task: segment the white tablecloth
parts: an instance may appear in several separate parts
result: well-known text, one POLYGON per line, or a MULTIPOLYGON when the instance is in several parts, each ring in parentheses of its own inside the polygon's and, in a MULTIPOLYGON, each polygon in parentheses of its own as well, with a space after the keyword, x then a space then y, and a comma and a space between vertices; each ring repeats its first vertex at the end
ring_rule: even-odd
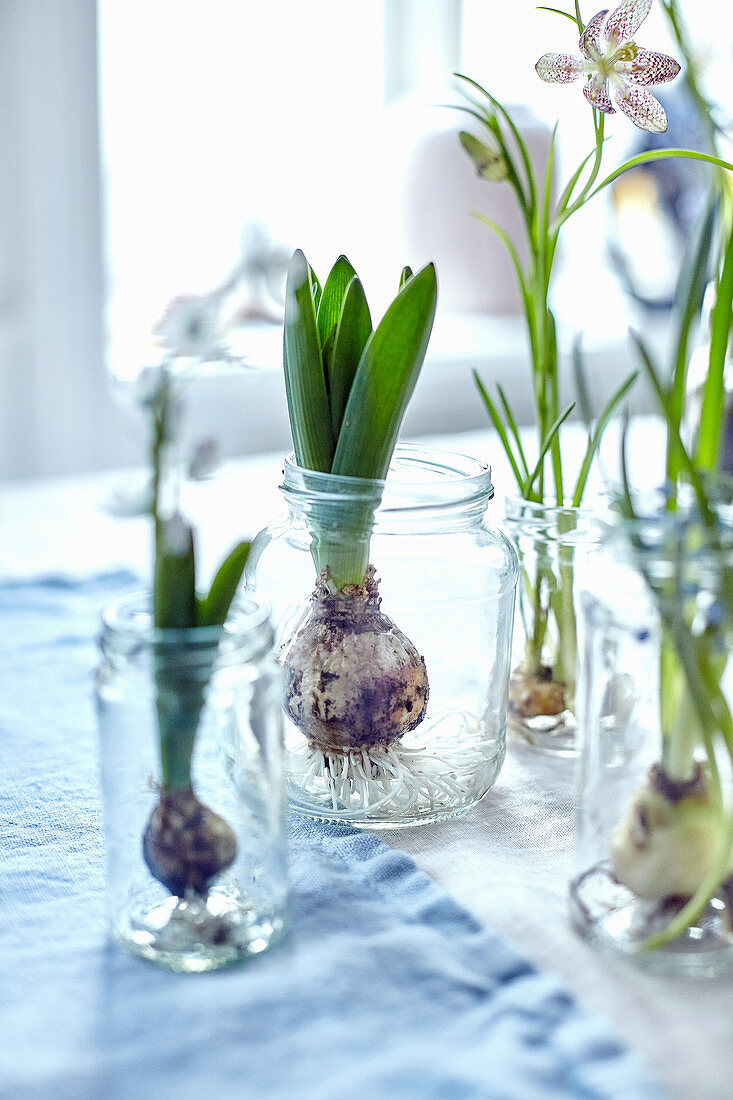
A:
MULTIPOLYGON (((583 1002, 605 1013, 632 1048, 645 1055, 675 1097, 720 1099, 733 1093, 733 980, 701 981, 666 979, 644 974, 624 962, 602 958, 573 932, 567 916, 566 884, 571 865, 573 784, 572 763, 540 756, 511 743, 507 763, 495 787, 481 805, 462 818, 441 825, 383 834, 385 841, 409 853, 419 865, 481 921, 507 934, 543 967, 560 974, 583 1002)), ((123 521, 104 515, 99 505, 121 477, 107 474, 81 478, 0 485, 0 578, 64 573, 82 575, 125 566, 147 575, 150 535, 144 520, 123 521)), ((251 534, 282 509, 277 489, 282 457, 273 455, 248 459, 232 466, 223 478, 197 487, 189 504, 207 537, 200 539, 204 572, 209 572, 233 539, 251 534)), ((631 442, 634 465, 650 482, 661 468, 662 437, 659 428, 648 422, 636 428, 631 442)), ((494 466, 498 491, 512 488, 493 434, 469 433, 436 443, 487 458, 494 466)), ((580 450, 584 440, 579 430, 572 437, 571 450, 580 450)), ((499 519, 502 505, 496 500, 494 518, 499 519)), ((609 454, 617 444, 609 437, 609 454)))

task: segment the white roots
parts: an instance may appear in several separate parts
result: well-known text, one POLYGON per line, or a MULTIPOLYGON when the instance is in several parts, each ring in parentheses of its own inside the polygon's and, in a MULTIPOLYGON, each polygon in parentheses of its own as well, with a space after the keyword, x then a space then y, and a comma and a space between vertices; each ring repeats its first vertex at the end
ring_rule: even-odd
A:
POLYGON ((291 755, 290 777, 305 797, 318 799, 319 809, 332 819, 353 821, 363 819, 422 816, 432 813, 451 813, 472 804, 483 794, 495 777, 497 748, 485 736, 474 715, 445 715, 442 721, 435 723, 429 733, 438 735, 429 747, 425 744, 409 747, 402 742, 341 753, 327 752, 303 741, 291 755), (448 723, 452 728, 450 734, 440 737, 439 725, 448 723), (455 729, 456 718, 461 724, 455 729))

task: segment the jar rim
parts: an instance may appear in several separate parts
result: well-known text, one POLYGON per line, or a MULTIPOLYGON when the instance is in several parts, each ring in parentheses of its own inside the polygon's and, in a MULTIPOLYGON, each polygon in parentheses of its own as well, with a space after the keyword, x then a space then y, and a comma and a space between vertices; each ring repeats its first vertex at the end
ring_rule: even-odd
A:
POLYGON ((599 518, 598 510, 584 505, 574 505, 571 498, 567 498, 563 504, 531 501, 524 498, 517 494, 506 494, 505 499, 505 515, 507 519, 521 518, 529 516, 540 518, 561 515, 571 515, 594 520, 599 518), (514 514, 507 514, 512 510, 514 514))
POLYGON ((152 595, 149 589, 140 589, 117 598, 104 607, 101 614, 103 628, 119 637, 152 645, 158 644, 167 647, 174 647, 184 644, 203 648, 219 644, 223 639, 235 644, 238 639, 243 639, 270 625, 270 605, 267 600, 251 593, 236 597, 225 622, 222 626, 201 626, 185 628, 153 628, 152 623, 152 595))
POLYGON ((326 501, 360 500, 372 504, 385 514, 417 509, 470 504, 481 499, 490 500, 494 494, 490 465, 484 461, 462 453, 408 443, 397 443, 386 479, 370 479, 310 470, 297 465, 293 451, 285 457, 281 490, 288 500, 316 498, 326 501), (419 468, 424 474, 420 477, 414 476, 419 468))
POLYGON ((694 527, 701 539, 701 550, 717 541, 726 550, 733 548, 733 501, 730 482, 727 478, 713 484, 713 488, 718 487, 723 495, 709 495, 710 508, 717 521, 714 537, 706 537, 706 527, 697 499, 691 486, 685 486, 678 495, 676 508, 669 509, 669 493, 664 486, 631 494, 635 515, 627 516, 619 509, 620 491, 612 494, 611 504, 602 521, 603 530, 611 535, 622 532, 633 532, 636 536, 654 543, 666 537, 685 532, 694 527))

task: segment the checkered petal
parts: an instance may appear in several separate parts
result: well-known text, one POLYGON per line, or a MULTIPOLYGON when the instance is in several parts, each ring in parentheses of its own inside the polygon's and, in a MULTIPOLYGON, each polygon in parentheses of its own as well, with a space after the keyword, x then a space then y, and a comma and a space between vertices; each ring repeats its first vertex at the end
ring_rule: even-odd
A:
POLYGON ((582 70, 582 62, 577 58, 571 55, 552 53, 547 53, 540 58, 536 64, 535 68, 538 75, 542 80, 551 83, 569 83, 578 79, 582 70))
POLYGON ((639 27, 649 13, 653 0, 622 0, 621 4, 612 12, 605 24, 603 35, 608 48, 614 48, 631 41, 639 27))
POLYGON ((614 99, 618 107, 632 122, 639 129, 654 133, 664 133, 667 129, 667 118, 665 110, 651 93, 636 85, 625 83, 621 87, 616 89, 614 93, 614 99))
POLYGON ((608 82, 606 78, 599 75, 594 75, 583 85, 583 93, 588 101, 595 108, 603 113, 608 114, 615 113, 609 94, 608 82))
POLYGON ((616 66, 616 72, 623 78, 639 86, 652 86, 668 82, 675 78, 680 71, 680 64, 673 58, 664 54, 640 49, 632 62, 619 62, 616 66))
POLYGON ((579 40, 579 47, 584 57, 591 61, 597 61, 603 56, 603 47, 601 33, 604 21, 608 13, 607 9, 596 14, 586 26, 584 31, 579 40))

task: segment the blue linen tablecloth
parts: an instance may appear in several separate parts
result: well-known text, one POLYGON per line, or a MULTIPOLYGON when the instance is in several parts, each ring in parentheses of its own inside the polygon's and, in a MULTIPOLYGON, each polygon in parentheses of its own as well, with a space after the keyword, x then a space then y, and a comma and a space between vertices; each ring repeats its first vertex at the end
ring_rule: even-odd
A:
POLYGON ((74 583, 59 579, 0 585, 0 1089, 5 1097, 227 1097, 327 1100, 345 1095, 402 1100, 533 1100, 548 1097, 656 1098, 660 1091, 634 1056, 625 1051, 604 1023, 582 1011, 554 977, 539 972, 500 937, 480 925, 417 869, 409 858, 366 833, 294 819, 291 824, 292 930, 282 945, 234 970, 196 977, 166 973, 125 954, 106 939, 103 905, 103 855, 91 682, 99 608, 134 582, 127 574, 74 583))

